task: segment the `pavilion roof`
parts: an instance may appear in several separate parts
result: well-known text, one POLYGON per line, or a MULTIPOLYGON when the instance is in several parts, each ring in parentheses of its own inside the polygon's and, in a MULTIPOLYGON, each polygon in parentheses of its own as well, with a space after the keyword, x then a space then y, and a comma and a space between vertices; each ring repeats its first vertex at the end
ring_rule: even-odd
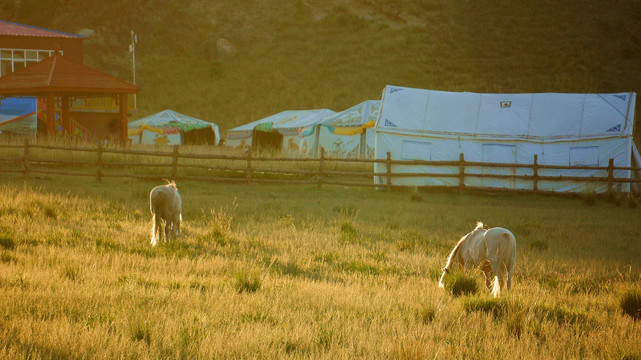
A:
POLYGON ((83 36, 78 35, 69 33, 41 28, 33 26, 15 23, 3 20, 0 20, 0 35, 19 36, 44 37, 69 38, 83 38, 83 36))
POLYGON ((96 96, 139 92, 139 88, 135 85, 82 64, 66 58, 57 52, 53 56, 18 70, 11 74, 0 78, 0 96, 30 95, 35 96, 53 93, 60 95, 85 96, 96 96))

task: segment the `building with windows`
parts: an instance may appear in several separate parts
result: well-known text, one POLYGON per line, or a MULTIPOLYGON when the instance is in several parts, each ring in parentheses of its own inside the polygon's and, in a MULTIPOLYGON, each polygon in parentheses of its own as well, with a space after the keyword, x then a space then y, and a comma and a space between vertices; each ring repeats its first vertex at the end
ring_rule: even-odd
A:
POLYGON ((53 55, 57 45, 62 55, 77 62, 83 63, 83 57, 82 44, 83 36, 26 25, 0 20, 0 76, 5 76, 31 64, 45 59, 53 55))
MULTIPOLYGON (((79 64, 83 64, 83 44, 84 36, 27 25, 0 20, 0 79, 21 69, 46 59, 54 55, 57 48, 64 58, 79 64)), ((117 96, 84 96, 71 99, 69 110, 71 121, 71 129, 69 133, 73 138, 90 140, 115 139, 120 137, 119 132, 119 102, 117 96)), ((19 101, 20 107, 15 105, 15 99, 8 98, 0 101, 0 136, 7 135, 35 136, 36 128, 38 133, 47 133, 45 122, 44 99, 33 97, 34 106, 29 105, 29 100, 24 98, 19 101), (35 112, 30 111, 35 108, 35 112)), ((63 133, 63 125, 61 120, 62 104, 57 102, 55 112, 55 131, 63 133)), ((132 99, 128 99, 128 113, 134 112, 135 103, 131 94, 132 99)))

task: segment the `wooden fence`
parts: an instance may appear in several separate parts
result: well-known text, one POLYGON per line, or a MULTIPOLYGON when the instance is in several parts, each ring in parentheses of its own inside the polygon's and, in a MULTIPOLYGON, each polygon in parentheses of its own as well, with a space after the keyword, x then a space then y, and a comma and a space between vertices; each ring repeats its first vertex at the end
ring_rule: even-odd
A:
POLYGON ((171 151, 156 151, 113 148, 106 148, 99 144, 94 147, 80 147, 32 144, 25 140, 24 144, 0 144, 0 173, 20 173, 26 178, 42 175, 85 176, 100 181, 104 178, 129 178, 149 180, 188 180, 235 183, 272 183, 330 185, 369 187, 389 189, 396 187, 393 180, 400 178, 424 178, 457 179, 456 185, 444 186, 418 186, 433 188, 457 188, 461 192, 467 189, 500 190, 534 192, 550 192, 539 190, 539 184, 543 181, 569 181, 607 184, 607 191, 612 192, 616 183, 640 184, 640 179, 614 177, 617 170, 641 171, 634 167, 615 167, 611 158, 607 167, 589 166, 555 166, 538 164, 537 154, 533 156, 533 164, 482 163, 466 161, 463 154, 455 161, 392 160, 389 152, 386 159, 359 159, 327 158, 322 155, 317 159, 247 155, 198 153, 182 153, 180 146, 174 146, 171 151), (465 186, 468 178, 486 178, 531 181, 532 187, 527 189, 490 189, 478 186, 465 186), (603 176, 546 176, 539 173, 549 170, 589 170, 603 174, 603 176), (405 171, 419 166, 444 167, 449 168, 450 172, 429 173, 405 171), (474 168, 491 168, 512 169, 510 174, 465 172, 474 168), (374 163, 383 165, 385 172, 374 172, 374 163), (529 169, 527 174, 516 175, 516 169, 529 169), (393 171, 402 167, 405 172, 393 171))

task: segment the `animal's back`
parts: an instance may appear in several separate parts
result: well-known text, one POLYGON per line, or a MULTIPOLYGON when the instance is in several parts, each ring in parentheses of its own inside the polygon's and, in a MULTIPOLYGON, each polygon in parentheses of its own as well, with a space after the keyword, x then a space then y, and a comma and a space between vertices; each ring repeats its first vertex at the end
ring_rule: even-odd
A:
POLYGON ((516 241, 514 235, 507 229, 499 227, 488 229, 485 235, 488 242, 488 253, 496 253, 499 259, 504 260, 509 270, 514 265, 516 254, 516 241))
POLYGON ((478 266, 482 258, 483 252, 482 247, 483 249, 484 244, 483 240, 487 230, 482 228, 482 223, 479 223, 480 225, 466 236, 466 240, 461 249, 463 259, 467 266, 478 266))
POLYGON ((156 214, 164 218, 170 213, 181 213, 181 199, 179 194, 175 188, 175 186, 167 185, 160 185, 153 188, 150 194, 150 210, 152 214, 156 214))

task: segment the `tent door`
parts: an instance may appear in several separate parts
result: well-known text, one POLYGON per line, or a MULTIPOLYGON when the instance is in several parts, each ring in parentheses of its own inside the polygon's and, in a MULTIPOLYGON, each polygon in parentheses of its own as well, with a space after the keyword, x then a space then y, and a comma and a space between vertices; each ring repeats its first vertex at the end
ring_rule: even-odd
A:
POLYGON ((253 149, 259 151, 278 152, 282 150, 283 142, 283 136, 277 131, 263 132, 265 131, 254 130, 253 138, 252 142, 253 146, 253 149))
MULTIPOLYGON (((494 144, 483 144, 483 154, 482 162, 487 163, 514 164, 516 163, 516 145, 494 144)), ((516 178, 505 178, 483 177, 481 182, 483 187, 506 188, 514 189, 516 184, 516 178)), ((482 170, 482 174, 503 175, 515 175, 516 169, 513 167, 495 167, 483 166, 482 170)))

